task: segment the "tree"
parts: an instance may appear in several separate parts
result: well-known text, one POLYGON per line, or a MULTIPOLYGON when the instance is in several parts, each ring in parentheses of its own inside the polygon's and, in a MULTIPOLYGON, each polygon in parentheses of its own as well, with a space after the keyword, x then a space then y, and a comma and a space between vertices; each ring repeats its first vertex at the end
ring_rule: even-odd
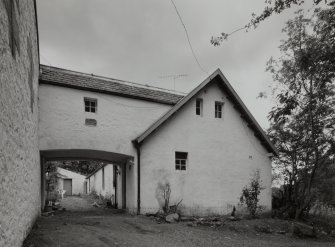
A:
MULTIPOLYGON (((283 12, 285 10, 292 7, 294 5, 300 6, 301 5, 305 3, 305 1, 303 0, 265 0, 265 5, 266 5, 264 9, 260 15, 257 15, 253 13, 252 16, 251 20, 245 26, 235 30, 234 31, 230 33, 226 33, 222 32, 219 36, 215 37, 211 36, 211 42, 214 46, 218 46, 225 40, 230 36, 239 31, 244 30, 248 31, 249 30, 253 27, 253 28, 257 28, 259 24, 263 21, 267 19, 272 15, 275 14, 279 14, 283 12)), ((335 0, 313 0, 314 4, 317 5, 321 3, 322 2, 324 2, 327 7, 334 8, 335 6, 335 0)))
POLYGON ((104 162, 99 161, 95 160, 69 160, 65 161, 52 161, 51 163, 56 166, 75 172, 79 173, 83 175, 88 175, 90 174, 103 165, 104 165, 104 162))
POLYGON ((294 20, 289 20, 283 30, 287 35, 287 39, 279 46, 283 56, 276 60, 271 58, 268 64, 268 69, 273 75, 273 79, 279 83, 275 91, 277 101, 269 116, 271 123, 269 134, 279 152, 279 156, 275 161, 275 168, 284 178, 284 192, 286 200, 286 209, 290 216, 299 219, 309 209, 311 204, 316 198, 316 179, 321 176, 320 168, 326 166, 335 154, 335 91, 334 87, 335 75, 335 8, 323 10, 316 10, 312 17, 307 19, 300 10, 294 20))

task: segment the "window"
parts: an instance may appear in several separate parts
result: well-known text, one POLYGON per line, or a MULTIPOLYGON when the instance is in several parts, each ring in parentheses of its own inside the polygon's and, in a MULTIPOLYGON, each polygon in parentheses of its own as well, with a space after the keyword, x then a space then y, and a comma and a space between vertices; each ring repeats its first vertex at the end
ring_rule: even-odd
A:
POLYGON ((220 102, 216 101, 215 104, 215 118, 222 118, 222 112, 224 103, 222 102, 220 102))
POLYGON ((88 98, 84 98, 84 100, 85 112, 89 112, 96 113, 97 111, 97 99, 88 98))
POLYGON ((187 160, 188 153, 186 152, 175 152, 175 169, 178 170, 186 170, 187 160))
POLYGON ((103 167, 102 169, 102 188, 104 191, 105 187, 105 172, 103 167))
POLYGON ((196 115, 198 115, 202 116, 202 110, 203 100, 198 98, 197 100, 196 98, 196 115))

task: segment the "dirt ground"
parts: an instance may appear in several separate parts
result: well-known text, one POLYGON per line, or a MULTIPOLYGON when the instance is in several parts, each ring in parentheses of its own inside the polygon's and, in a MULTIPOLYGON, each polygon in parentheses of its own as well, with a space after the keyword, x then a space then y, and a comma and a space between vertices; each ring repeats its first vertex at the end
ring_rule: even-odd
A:
POLYGON ((275 247, 290 246, 294 247, 305 246, 335 246, 335 240, 329 239, 301 239, 293 237, 288 234, 284 235, 276 233, 269 234, 256 232, 252 230, 256 224, 266 224, 272 227, 279 226, 286 224, 279 220, 268 219, 256 220, 243 220, 236 222, 227 222, 221 227, 198 226, 194 227, 188 226, 186 222, 167 224, 159 224, 154 220, 145 216, 133 216, 119 213, 121 212, 106 208, 94 208, 85 198, 75 197, 70 197, 63 201, 63 205, 68 205, 66 212, 59 212, 52 216, 41 216, 37 221, 32 231, 25 241, 24 245, 29 247, 38 246, 44 247, 59 246, 267 246, 275 247))

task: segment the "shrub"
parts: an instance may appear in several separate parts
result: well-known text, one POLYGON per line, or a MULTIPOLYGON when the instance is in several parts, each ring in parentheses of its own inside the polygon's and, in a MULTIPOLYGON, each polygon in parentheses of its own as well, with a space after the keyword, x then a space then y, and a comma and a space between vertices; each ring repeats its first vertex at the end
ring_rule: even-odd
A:
POLYGON ((241 194, 240 200, 241 204, 246 204, 248 210, 251 216, 255 218, 257 211, 261 211, 263 209, 262 207, 258 205, 259 199, 259 195, 262 190, 265 189, 262 184, 262 182, 260 178, 260 173, 257 169, 251 177, 251 179, 250 184, 245 186, 242 191, 242 196, 241 194))

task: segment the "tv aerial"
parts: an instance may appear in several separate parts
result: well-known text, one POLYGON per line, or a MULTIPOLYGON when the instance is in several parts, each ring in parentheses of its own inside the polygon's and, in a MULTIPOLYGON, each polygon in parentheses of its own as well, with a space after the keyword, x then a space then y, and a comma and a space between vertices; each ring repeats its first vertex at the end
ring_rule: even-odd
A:
POLYGON ((172 78, 174 83, 173 86, 174 86, 173 89, 175 92, 175 85, 176 79, 178 79, 182 77, 186 77, 189 75, 187 74, 178 74, 176 75, 169 75, 161 76, 158 78, 163 79, 167 79, 172 78))

